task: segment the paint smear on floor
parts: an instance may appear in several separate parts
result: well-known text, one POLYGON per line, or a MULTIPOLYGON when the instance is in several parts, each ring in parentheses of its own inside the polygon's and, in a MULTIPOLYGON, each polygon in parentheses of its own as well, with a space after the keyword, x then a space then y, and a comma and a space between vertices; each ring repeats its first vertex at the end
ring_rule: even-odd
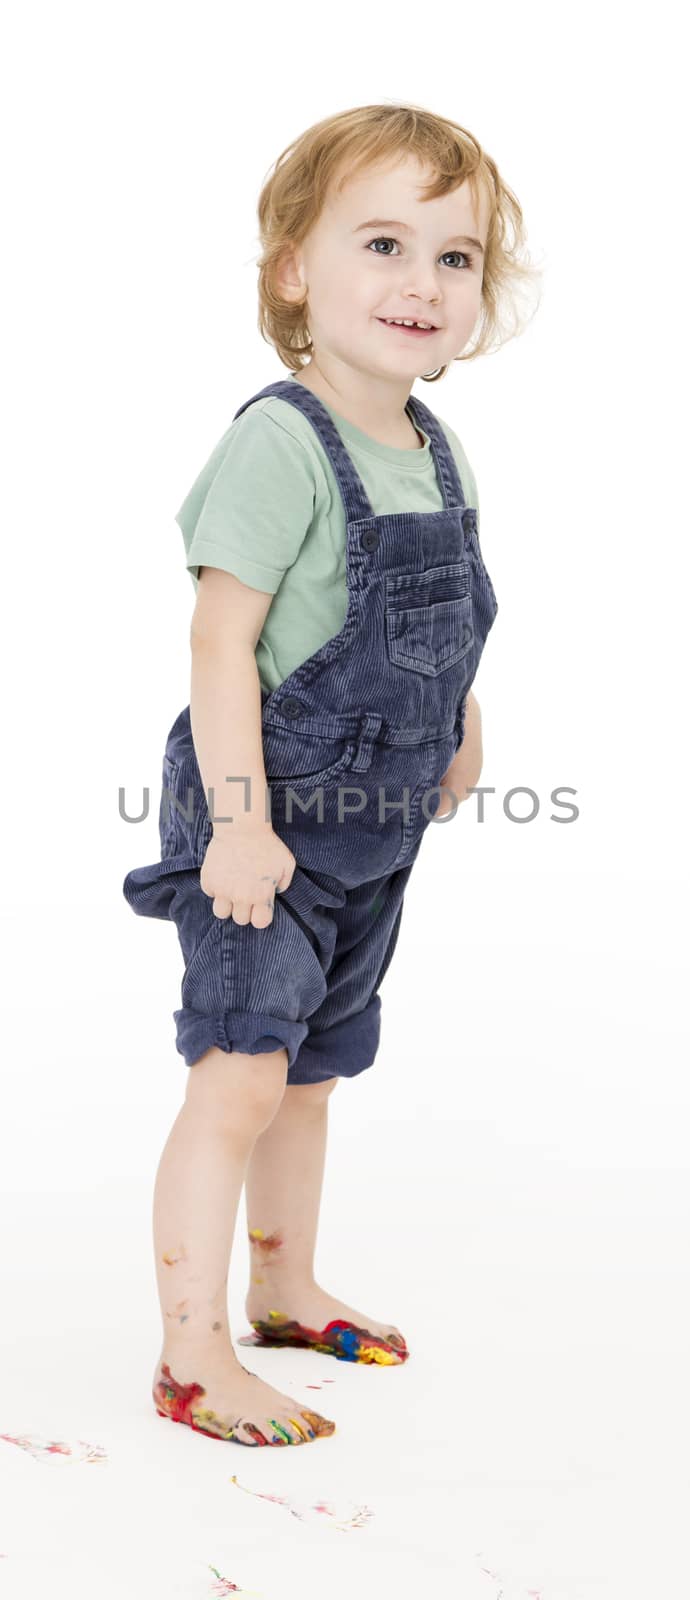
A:
POLYGON ((56 1456, 67 1458, 73 1462, 92 1462, 108 1460, 106 1452, 100 1445, 94 1445, 87 1441, 77 1440, 74 1447, 69 1442, 52 1440, 40 1435, 27 1435, 17 1436, 6 1433, 0 1433, 0 1439, 18 1446, 32 1455, 34 1459, 44 1461, 56 1456))
POLYGON ((235 1486, 249 1493, 282 1506, 298 1519, 304 1522, 312 1522, 321 1520, 325 1517, 331 1519, 331 1526, 338 1531, 349 1531, 365 1526, 375 1514, 368 1506, 358 1506, 349 1502, 338 1511, 332 1503, 321 1501, 309 1504, 292 1501, 287 1497, 254 1490, 240 1483, 237 1475, 233 1474, 230 1480, 235 1486))

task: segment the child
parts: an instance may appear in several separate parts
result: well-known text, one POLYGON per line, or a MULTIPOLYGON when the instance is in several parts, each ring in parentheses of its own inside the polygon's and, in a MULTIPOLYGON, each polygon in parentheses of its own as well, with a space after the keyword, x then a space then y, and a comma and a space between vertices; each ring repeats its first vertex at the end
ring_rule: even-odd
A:
POLYGON ((381 985, 399 935, 405 889, 428 822, 465 797, 481 771, 480 715, 471 688, 498 606, 479 546, 476 484, 459 439, 410 389, 417 377, 442 378, 481 320, 475 354, 488 349, 508 287, 533 271, 505 244, 508 220, 521 242, 521 209, 490 158, 460 125, 414 107, 373 105, 335 115, 308 129, 281 158, 261 194, 260 329, 290 372, 242 404, 177 514, 197 595, 191 634, 191 695, 166 740, 160 813, 161 861, 129 872, 122 889, 134 912, 175 922, 185 962, 176 1046, 193 1071, 161 1159, 155 1187, 154 1235, 164 1335, 152 1386, 157 1412, 220 1439, 251 1445, 300 1443, 334 1431, 334 1422, 257 1379, 235 1357, 227 1315, 227 1276, 240 1192, 245 1183, 252 1275, 245 1308, 256 1332, 242 1343, 301 1344, 353 1361, 400 1364, 409 1354, 401 1330, 339 1300, 316 1284, 313 1263, 325 1153, 328 1096, 341 1077, 353 1077, 373 1064, 379 1042, 381 985))

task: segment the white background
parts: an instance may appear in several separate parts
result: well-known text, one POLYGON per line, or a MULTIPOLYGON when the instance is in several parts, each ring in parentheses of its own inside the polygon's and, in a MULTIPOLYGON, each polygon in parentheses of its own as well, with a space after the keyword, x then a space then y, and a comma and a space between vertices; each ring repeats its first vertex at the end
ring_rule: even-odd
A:
MULTIPOLYGON (((687 1592, 688 1408, 687 731, 686 167, 685 66, 671 6, 254 6, 146 4, 14 8, 1 71, 5 161, 4 430, 3 1284, 1 1433, 100 1444, 108 1460, 42 1459, 0 1439, 0 1561, 9 1596, 210 1596, 215 1566, 241 1590, 272 1597, 460 1595, 463 1600, 619 1600, 687 1592), (161 1335, 150 1232, 153 1178, 188 1072, 173 1043, 182 967, 174 927, 134 918, 120 891, 126 870, 158 858, 157 799, 164 734, 189 696, 188 626, 194 599, 174 512, 239 404, 286 371, 256 329, 257 193, 281 150, 316 119, 358 104, 412 100, 472 130, 523 205, 532 257, 546 268, 540 308, 525 334, 491 357, 452 366, 442 384, 414 388, 460 435, 479 482, 482 546, 501 606, 475 685, 484 725, 486 821, 470 800, 451 823, 430 827, 407 896, 398 950, 382 990, 382 1045, 375 1067, 333 1095, 317 1268, 326 1288, 405 1330, 413 1356, 403 1369, 361 1368, 308 1352, 242 1351, 254 1370, 281 1389, 332 1380, 314 1401, 337 1420, 337 1434, 305 1450, 243 1452, 160 1422, 149 1395, 161 1335), (244 1493, 242 1488, 374 1513, 352 1533, 244 1493), (517 784, 536 791, 540 814, 522 826, 505 815, 502 797, 517 784), (120 785, 134 813, 144 784, 153 799, 147 822, 128 826, 117 813, 120 785), (577 822, 560 824, 549 796, 560 785, 576 790, 577 822)), ((247 1259, 242 1200, 229 1286, 232 1334, 243 1333, 247 1259)))

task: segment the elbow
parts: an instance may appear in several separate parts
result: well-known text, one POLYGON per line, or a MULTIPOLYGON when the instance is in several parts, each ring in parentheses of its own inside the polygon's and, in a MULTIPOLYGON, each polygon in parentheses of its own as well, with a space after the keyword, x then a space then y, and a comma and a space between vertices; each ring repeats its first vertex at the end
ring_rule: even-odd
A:
POLYGON ((203 654, 221 655, 225 659, 243 659, 249 656, 254 656, 254 646, 249 638, 236 628, 228 627, 227 623, 217 625, 192 621, 189 635, 190 651, 192 655, 203 654))

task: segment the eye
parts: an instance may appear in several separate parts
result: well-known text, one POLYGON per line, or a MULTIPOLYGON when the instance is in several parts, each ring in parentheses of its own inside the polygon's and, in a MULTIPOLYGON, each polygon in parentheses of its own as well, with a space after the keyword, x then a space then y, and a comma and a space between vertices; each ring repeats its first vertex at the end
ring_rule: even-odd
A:
MULTIPOLYGON (((468 263, 468 268, 472 268, 474 264, 474 255, 468 252, 454 251, 443 253, 447 256, 455 256, 459 257, 468 263)), ((384 236, 380 236, 368 242, 366 248, 370 250, 372 245, 383 243, 399 244, 399 241, 384 236)), ((388 254, 388 252, 373 251, 372 253, 384 254, 388 254)))

